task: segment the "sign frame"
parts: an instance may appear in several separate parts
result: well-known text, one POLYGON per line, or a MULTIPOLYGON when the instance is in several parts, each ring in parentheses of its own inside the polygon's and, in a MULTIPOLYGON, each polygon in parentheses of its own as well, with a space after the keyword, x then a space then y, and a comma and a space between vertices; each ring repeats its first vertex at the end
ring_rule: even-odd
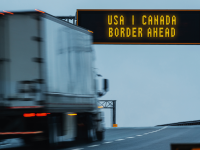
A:
MULTIPOLYGON (((92 11, 90 12, 97 11, 118 11, 116 12, 123 11, 145 11, 143 12, 148 11, 170 11, 168 12, 177 11, 188 11, 193 12, 191 11, 196 11, 200 12, 200 9, 77 9, 77 27, 79 22, 78 19, 79 11, 92 11)), ((127 44, 138 45, 200 45, 200 41, 199 43, 175 43, 167 42, 169 43, 165 42, 163 43, 159 42, 161 43, 151 42, 93 42, 93 44, 125 44, 129 45, 127 44)))

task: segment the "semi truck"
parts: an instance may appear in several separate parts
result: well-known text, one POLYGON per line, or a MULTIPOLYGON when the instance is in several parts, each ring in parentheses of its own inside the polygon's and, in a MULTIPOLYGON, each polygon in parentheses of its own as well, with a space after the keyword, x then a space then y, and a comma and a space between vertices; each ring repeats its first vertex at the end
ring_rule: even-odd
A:
POLYGON ((102 96, 109 90, 108 83, 108 79, 103 79, 101 91, 98 88, 98 77, 95 68, 95 63, 94 50, 92 46, 92 33, 88 30, 65 21, 58 18, 45 12, 37 10, 38 11, 14 12, 6 12, 0 13, 0 104, 0 139, 16 138, 22 138, 26 144, 38 142, 45 143, 56 146, 60 141, 71 140, 86 140, 91 142, 95 140, 103 140, 105 132, 103 114, 98 107, 98 97, 102 96))

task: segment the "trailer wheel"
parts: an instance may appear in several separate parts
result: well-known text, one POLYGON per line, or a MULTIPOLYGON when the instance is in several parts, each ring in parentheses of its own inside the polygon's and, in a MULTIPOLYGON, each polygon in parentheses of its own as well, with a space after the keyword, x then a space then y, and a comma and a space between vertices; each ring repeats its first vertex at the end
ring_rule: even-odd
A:
POLYGON ((25 144, 25 145, 29 145, 29 147, 32 143, 32 141, 30 137, 24 137, 23 140, 25 144))
POLYGON ((102 141, 104 138, 104 131, 97 131, 96 134, 97 140, 102 141))
POLYGON ((48 137, 44 135, 36 136, 37 135, 33 136, 35 135, 32 135, 28 136, 22 137, 23 140, 25 145, 28 146, 35 147, 33 148, 41 147, 41 146, 46 148, 49 144, 48 137), (40 139, 38 141, 38 138, 43 138, 42 140, 40 139))
POLYGON ((87 124, 87 140, 89 143, 94 141, 95 139, 95 134, 94 123, 95 125, 92 114, 87 114, 86 118, 87 124))
POLYGON ((93 135, 95 135, 93 131, 95 130, 92 129, 88 129, 87 132, 88 133, 87 136, 87 142, 89 142, 90 143, 94 141, 95 136, 93 135))
POLYGON ((58 138, 57 134, 58 136, 57 125, 57 119, 54 115, 53 117, 50 117, 49 120, 49 142, 50 146, 52 149, 56 149, 57 145, 58 145, 58 141, 57 136, 58 138))

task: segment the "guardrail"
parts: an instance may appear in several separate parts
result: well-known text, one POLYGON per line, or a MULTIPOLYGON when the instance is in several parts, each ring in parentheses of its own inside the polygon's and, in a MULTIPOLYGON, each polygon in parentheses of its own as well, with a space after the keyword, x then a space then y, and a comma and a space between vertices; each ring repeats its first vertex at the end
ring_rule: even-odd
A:
POLYGON ((156 126, 182 126, 195 125, 200 125, 200 120, 196 120, 194 121, 190 121, 182 122, 172 123, 168 124, 158 125, 156 126))

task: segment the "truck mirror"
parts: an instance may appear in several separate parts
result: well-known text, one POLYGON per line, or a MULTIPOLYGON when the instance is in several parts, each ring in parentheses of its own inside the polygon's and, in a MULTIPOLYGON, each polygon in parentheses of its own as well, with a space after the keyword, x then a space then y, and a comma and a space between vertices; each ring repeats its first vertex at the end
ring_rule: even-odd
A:
POLYGON ((104 85, 104 89, 103 87, 104 91, 108 92, 109 90, 109 82, 108 81, 110 80, 106 79, 103 79, 104 85))

